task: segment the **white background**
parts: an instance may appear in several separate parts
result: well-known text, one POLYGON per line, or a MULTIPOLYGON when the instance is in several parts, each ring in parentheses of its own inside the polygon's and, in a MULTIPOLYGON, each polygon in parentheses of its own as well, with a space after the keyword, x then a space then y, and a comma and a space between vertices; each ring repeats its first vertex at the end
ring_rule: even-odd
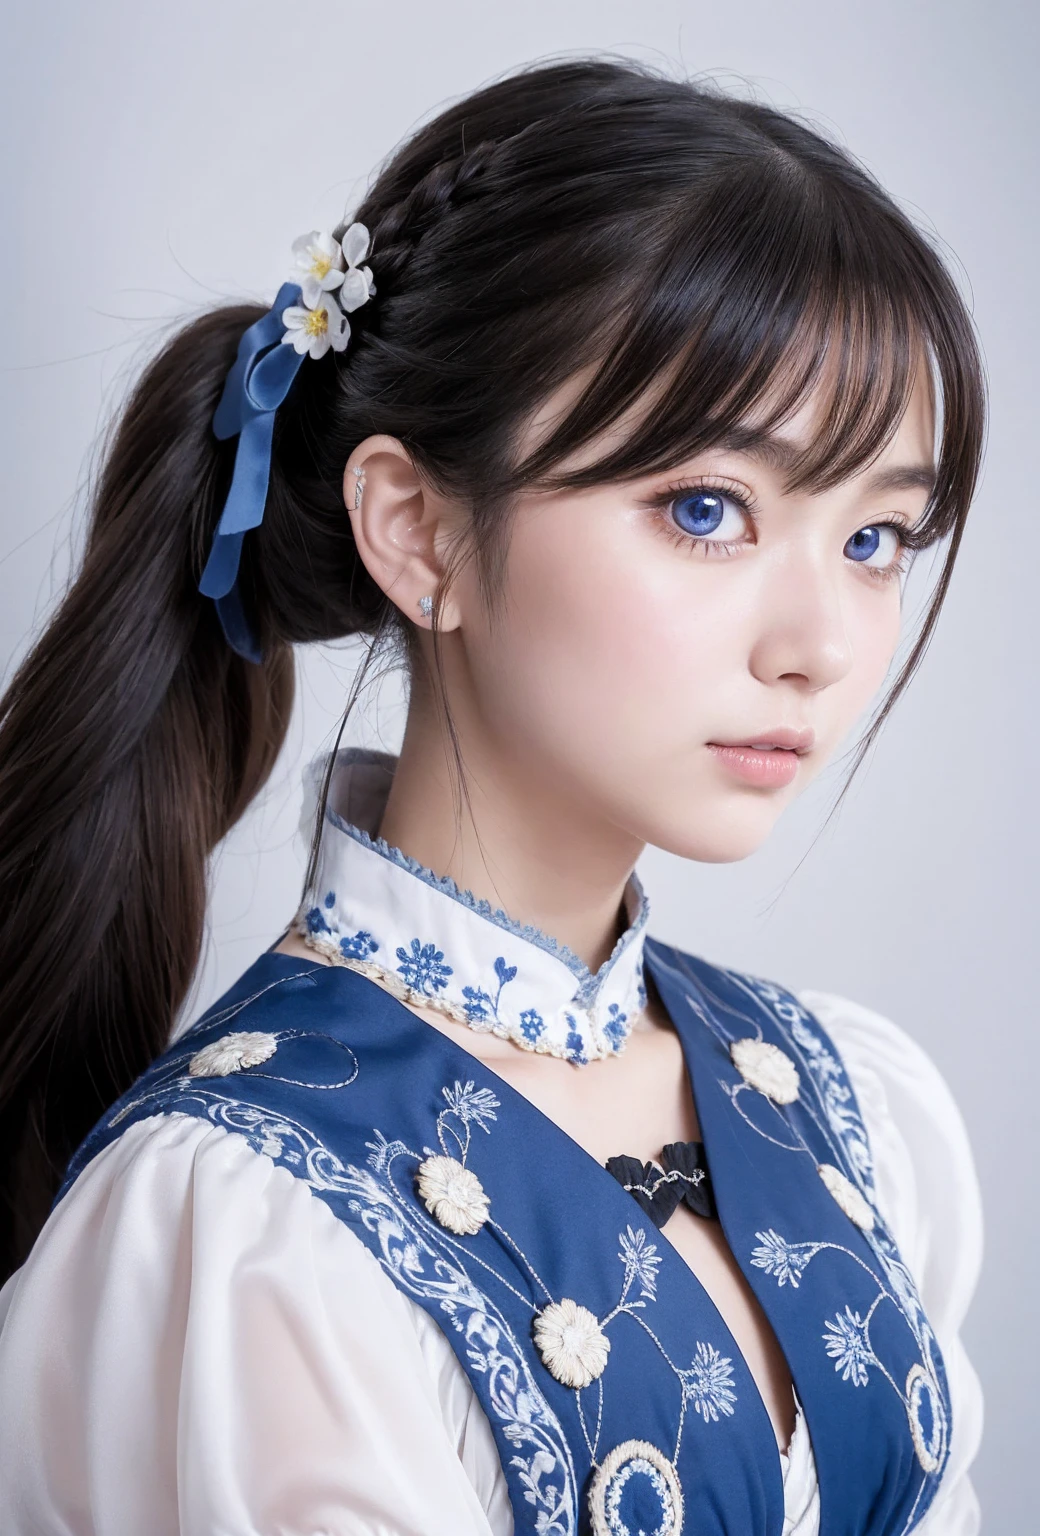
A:
MULTIPOLYGON (((1038 1060, 1034 996, 1037 737, 1035 467, 1036 444, 1038 63, 1035 8, 1008 0, 887 0, 856 6, 831 0, 641 0, 528 0, 525 4, 243 0, 109 0, 29 6, 5 3, 2 73, 4 354, 0 371, 0 667, 10 670, 61 588, 82 527, 82 490, 93 441, 164 324, 224 297, 272 297, 298 232, 335 222, 394 143, 431 109, 516 64, 560 51, 615 50, 677 69, 737 76, 767 100, 802 111, 839 135, 954 252, 981 331, 992 386, 992 421, 986 473, 946 613, 924 669, 838 819, 821 836, 834 778, 797 807, 766 849, 742 866, 701 868, 650 852, 643 868, 660 937, 791 984, 837 990, 896 1017, 932 1052, 955 1089, 973 1136, 986 1197, 989 1255, 967 1337, 988 1394, 987 1436, 977 1478, 989 1534, 1033 1530, 1037 1368, 1035 1132, 1038 1060)), ((304 657, 300 709, 270 792, 231 837, 216 867, 210 953, 198 988, 201 1003, 223 988, 285 924, 297 901, 301 859, 294 841, 300 760, 326 740, 349 686, 354 648, 304 657)), ((401 720, 399 689, 391 683, 358 726, 393 748, 401 720)))

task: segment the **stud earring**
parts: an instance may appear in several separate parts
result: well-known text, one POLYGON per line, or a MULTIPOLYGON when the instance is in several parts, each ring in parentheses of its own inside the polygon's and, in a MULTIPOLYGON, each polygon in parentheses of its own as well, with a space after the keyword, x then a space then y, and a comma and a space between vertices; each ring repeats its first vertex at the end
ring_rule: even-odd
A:
POLYGON ((352 471, 355 477, 354 511, 360 508, 364 486, 365 474, 363 466, 358 467, 354 467, 352 471))
POLYGON ((426 595, 419 600, 418 606, 423 617, 428 619, 432 616, 433 608, 433 600, 432 596, 426 595))

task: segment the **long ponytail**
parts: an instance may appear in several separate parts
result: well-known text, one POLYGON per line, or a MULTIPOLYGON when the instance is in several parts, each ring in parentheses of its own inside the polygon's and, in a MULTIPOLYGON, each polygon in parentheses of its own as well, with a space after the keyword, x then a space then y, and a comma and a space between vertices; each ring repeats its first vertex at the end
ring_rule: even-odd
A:
MULTIPOLYGON (((163 1046, 196 964, 204 925, 206 858, 266 778, 285 732, 292 694, 291 645, 408 627, 360 561, 343 501, 344 468, 357 444, 374 432, 399 438, 423 474, 469 513, 469 539, 488 602, 496 597, 512 496, 523 488, 591 485, 673 468, 753 419, 768 430, 833 374, 825 432, 796 467, 800 484, 832 485, 871 459, 901 419, 919 355, 931 359, 943 415, 936 490, 914 537, 921 545, 948 538, 947 561, 922 633, 926 640, 941 602, 977 475, 985 412, 980 365, 969 316, 939 256, 865 171, 810 128, 768 108, 614 60, 574 61, 515 73, 442 112, 395 153, 355 213, 371 233, 376 299, 352 313, 349 350, 305 361, 276 420, 264 521, 243 544, 239 591, 266 661, 257 668, 234 655, 196 584, 230 480, 234 447, 214 440, 211 418, 241 335, 263 311, 242 305, 197 320, 148 369, 129 403, 102 476, 83 570, 0 706, 0 1235, 0 1272, 29 1249, 69 1156, 96 1118, 163 1046), (523 430, 558 387, 584 376, 585 385, 522 461, 523 430), (836 345, 844 366, 823 368, 836 345)), ((898 694, 921 656, 919 644, 894 686, 898 694)))
POLYGON ((123 413, 99 482, 83 566, 39 642, 17 672, 0 706, 0 1272, 15 1268, 31 1246, 70 1154, 103 1110, 165 1046, 173 1019, 191 983, 204 934, 207 856, 264 782, 284 737, 294 692, 291 651, 285 644, 269 647, 263 668, 244 663, 224 644, 211 610, 194 591, 201 555, 227 486, 227 455, 211 434, 213 410, 240 335, 257 311, 236 306, 204 317, 185 329, 145 372, 123 413))

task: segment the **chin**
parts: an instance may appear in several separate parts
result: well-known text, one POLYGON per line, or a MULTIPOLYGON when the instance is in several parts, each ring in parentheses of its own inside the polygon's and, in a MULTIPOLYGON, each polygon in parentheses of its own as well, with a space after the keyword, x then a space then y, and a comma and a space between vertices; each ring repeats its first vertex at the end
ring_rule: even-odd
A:
POLYGON ((713 807, 708 814, 699 806, 695 825, 656 827, 646 840, 653 845, 679 857, 698 862, 723 864, 741 861, 757 851, 770 836, 783 809, 783 804, 777 802, 751 805, 713 807))

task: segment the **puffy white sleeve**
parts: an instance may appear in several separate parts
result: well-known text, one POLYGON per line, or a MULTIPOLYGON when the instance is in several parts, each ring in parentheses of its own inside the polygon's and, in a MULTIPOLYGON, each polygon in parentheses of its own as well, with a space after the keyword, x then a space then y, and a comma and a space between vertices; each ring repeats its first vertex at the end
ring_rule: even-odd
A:
POLYGON ((953 1422, 949 1463, 933 1505, 917 1530, 924 1536, 978 1536, 981 1512, 967 1473, 978 1449, 982 1427, 982 1390, 958 1335, 976 1284, 982 1256, 982 1221, 980 1193, 964 1122, 947 1085, 929 1056, 904 1032, 886 1018, 837 996, 807 991, 799 997, 831 1035, 840 1052, 857 1095, 873 1150, 879 1205, 917 1285, 944 1358, 951 1393, 953 1422))
POLYGON ((377 1536, 509 1536, 513 1525, 490 1426, 443 1334, 421 1309, 401 1294, 358 1238, 302 1183, 226 1129, 174 1114, 138 1122, 94 1158, 50 1217, 27 1261, 0 1292, 0 1499, 5 1536, 377 1536))

